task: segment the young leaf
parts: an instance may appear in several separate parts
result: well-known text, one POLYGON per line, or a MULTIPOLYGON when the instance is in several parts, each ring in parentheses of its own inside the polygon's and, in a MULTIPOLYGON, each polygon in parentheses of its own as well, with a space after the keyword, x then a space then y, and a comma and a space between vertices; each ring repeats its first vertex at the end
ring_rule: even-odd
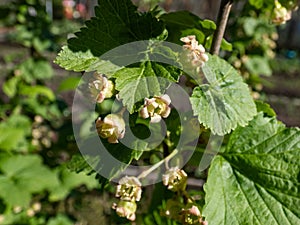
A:
POLYGON ((193 110, 195 115, 198 115, 199 122, 203 124, 206 128, 210 128, 213 134, 222 135, 226 134, 237 127, 237 125, 244 126, 256 115, 256 107, 248 88, 236 70, 224 60, 216 56, 210 55, 207 63, 202 68, 203 72, 208 82, 209 83, 200 85, 194 89, 193 93, 190 99, 192 104, 193 110))
POLYGON ((289 224, 300 224, 300 197, 299 193, 300 187, 299 179, 300 169, 300 130, 297 128, 285 128, 285 126, 273 118, 263 117, 263 113, 260 113, 254 120, 250 122, 249 126, 244 128, 240 127, 234 131, 230 138, 228 145, 224 152, 214 159, 209 172, 207 184, 205 185, 206 199, 206 204, 204 208, 203 214, 210 224, 219 225, 270 224, 278 225, 289 224))
POLYGON ((68 46, 63 46, 61 51, 58 54, 54 62, 63 68, 67 70, 71 70, 76 72, 80 72, 84 71, 88 72, 93 71, 97 71, 104 74, 109 75, 113 74, 115 72, 120 69, 120 67, 115 65, 112 63, 108 61, 104 60, 102 60, 98 57, 93 56, 93 55, 89 49, 85 52, 80 51, 78 52, 74 52, 67 47, 68 46))
POLYGON ((96 63, 94 62, 98 60, 98 57, 93 56, 89 49, 85 52, 79 51, 81 52, 74 52, 70 50, 67 46, 63 46, 61 51, 58 54, 54 62, 63 68, 67 70, 71 70, 77 72, 85 71, 89 68, 91 64, 96 63))
POLYGON ((95 8, 95 17, 86 22, 86 27, 82 28, 80 32, 75 33, 76 37, 68 40, 68 45, 72 51, 81 51, 86 52, 89 48, 94 56, 100 56, 106 52, 114 48, 127 43, 140 40, 147 40, 159 36, 164 30, 164 24, 156 19, 151 12, 142 14, 137 12, 137 7, 133 5, 130 0, 99 0, 98 3, 100 5, 95 8))

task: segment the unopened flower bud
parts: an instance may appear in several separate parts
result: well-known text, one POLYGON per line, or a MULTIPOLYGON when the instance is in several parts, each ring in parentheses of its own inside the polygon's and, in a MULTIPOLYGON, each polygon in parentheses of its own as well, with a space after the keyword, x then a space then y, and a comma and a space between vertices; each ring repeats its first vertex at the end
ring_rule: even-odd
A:
POLYGON ((117 215, 121 217, 126 217, 128 220, 133 221, 134 221, 136 217, 135 213, 137 208, 137 206, 135 202, 126 201, 120 200, 118 204, 114 203, 112 207, 115 211, 116 210, 117 215))
POLYGON ((36 202, 32 205, 32 208, 35 212, 39 212, 41 209, 41 203, 40 202, 36 202))
POLYGON ((118 139, 122 139, 124 137, 125 131, 125 124, 124 120, 120 115, 116 114, 109 114, 103 120, 99 117, 96 121, 96 128, 99 135, 99 136, 103 138, 107 138, 109 143, 118 143, 118 139))
POLYGON ((102 103, 105 98, 109 98, 113 96, 114 89, 114 85, 112 81, 107 79, 105 76, 96 72, 93 74, 95 80, 92 81, 88 84, 91 96, 97 103, 102 103))
POLYGON ((17 214, 21 212, 22 211, 22 207, 20 206, 16 206, 13 208, 13 212, 17 214))
POLYGON ((0 225, 3 221, 4 223, 5 218, 4 215, 0 214, 0 225))
POLYGON ((35 215, 35 211, 31 208, 29 209, 27 209, 26 213, 28 217, 33 217, 35 215))
POLYGON ((182 170, 177 167, 174 167, 166 171, 162 178, 163 182, 164 185, 168 187, 169 190, 176 191, 181 191, 185 190, 187 183, 187 174, 182 170))
POLYGON ((130 177, 126 176, 119 180, 119 185, 117 186, 116 197, 120 197, 120 199, 126 201, 130 201, 134 202, 135 201, 139 201, 141 198, 142 189, 141 188, 141 184, 137 177, 130 177))
POLYGON ((165 94, 166 95, 164 95, 160 97, 154 97, 150 99, 146 98, 145 99, 143 108, 140 111, 140 116, 145 119, 150 117, 151 119, 151 123, 155 123, 160 122, 162 117, 166 119, 169 115, 171 111, 171 109, 169 106, 171 102, 171 100, 169 96, 165 94))

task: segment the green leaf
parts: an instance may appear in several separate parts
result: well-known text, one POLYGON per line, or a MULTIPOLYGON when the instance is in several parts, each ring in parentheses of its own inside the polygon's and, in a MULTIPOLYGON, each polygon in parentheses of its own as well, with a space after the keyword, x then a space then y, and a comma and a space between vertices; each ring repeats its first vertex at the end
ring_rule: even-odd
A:
POLYGON ((102 60, 98 57, 93 56, 93 55, 89 49, 85 52, 80 51, 78 52, 74 52, 67 47, 68 46, 63 46, 61 51, 58 54, 54 62, 63 68, 67 70, 71 70, 77 72, 81 72, 85 71, 86 72, 97 71, 100 73, 106 74, 107 75, 111 75, 115 72, 120 69, 120 67, 106 60, 102 60))
POLYGON ((201 68, 208 82, 207 84, 203 84, 195 88, 190 99, 194 113, 194 115, 198 115, 199 122, 203 124, 206 128, 210 128, 213 134, 222 135, 226 134, 235 129, 238 125, 245 126, 256 114, 256 106, 251 96, 247 85, 243 81, 241 77, 233 67, 224 60, 216 56, 212 56, 210 55, 207 63, 201 68))
POLYGON ((160 19, 165 22, 169 35, 167 40, 171 42, 176 43, 181 45, 182 43, 179 38, 189 35, 196 35, 198 41, 203 44, 205 42, 205 38, 213 33, 216 28, 216 26, 213 21, 207 20, 202 20, 197 16, 187 11, 180 11, 176 12, 173 12, 160 16, 160 19))
POLYGON ((20 64, 19 69, 20 77, 21 75, 23 79, 24 78, 25 81, 30 83, 37 79, 42 80, 51 78, 53 76, 53 72, 52 68, 48 62, 44 60, 35 60, 32 58, 27 59, 27 60, 20 64))
POLYGON ((77 173, 69 171, 64 165, 57 170, 60 180, 59 184, 51 189, 50 192, 49 200, 52 201, 56 201, 64 199, 70 192, 73 189, 80 186, 80 185, 84 185, 90 190, 97 187, 98 185, 99 187, 98 182, 95 178, 95 175, 91 176, 86 175, 88 174, 82 173, 77 173))
MULTIPOLYGON (((86 171, 91 170, 91 167, 101 175, 110 180, 118 175, 126 169, 133 159, 139 159, 143 152, 142 150, 138 149, 133 149, 129 148, 121 143, 115 144, 108 143, 106 139, 101 139, 103 146, 100 146, 96 143, 99 143, 99 137, 95 136, 87 139, 82 144, 84 147, 83 160, 78 158, 74 162, 73 164, 67 166, 78 170, 77 165, 81 166, 81 169, 86 171), (110 157, 112 157, 120 163, 113 162, 113 164, 110 160, 110 157), (88 163, 84 163, 85 160, 88 163), (109 156, 106 155, 109 154, 109 156)), ((134 145, 134 142, 129 144, 134 145)))
POLYGON ((215 157, 210 168, 207 183, 204 188, 206 193, 206 203, 203 213, 209 223, 216 225, 238 225, 251 224, 255 225, 268 224, 280 225, 287 224, 300 224, 300 191, 300 184, 299 180, 300 168, 300 130, 297 128, 287 128, 274 118, 263 117, 263 113, 261 113, 245 128, 240 127, 233 132, 231 136, 227 147, 224 152, 215 157))
POLYGON ((11 98, 14 97, 17 91, 17 86, 20 80, 20 77, 12 77, 12 78, 8 80, 4 83, 2 87, 3 89, 3 91, 7 96, 11 98))
POLYGON ((262 0, 249 0, 249 3, 257 9, 259 9, 263 7, 264 1, 262 0))
POLYGON ((37 96, 42 95, 47 97, 50 101, 54 101, 55 99, 55 95, 51 89, 45 86, 40 85, 30 86, 25 85, 21 85, 20 89, 20 93, 21 95, 25 95, 31 98, 37 98, 37 96))
POLYGON ((7 120, 1 121, 0 128, 0 150, 4 150, 8 151, 13 150, 19 151, 24 149, 21 147, 27 146, 27 143, 26 136, 29 136, 31 133, 31 125, 30 121, 27 117, 20 115, 15 114, 17 115, 11 115, 7 120))
POLYGON ((127 106, 128 111, 131 113, 139 109, 134 107, 137 102, 143 101, 145 97, 155 96, 159 96, 163 94, 166 88, 170 83, 167 81, 172 81, 174 82, 178 80, 178 73, 173 71, 173 67, 164 66, 157 63, 147 62, 142 64, 140 68, 125 68, 120 70, 113 75, 116 79, 116 90, 120 91, 119 93, 120 99, 122 99, 124 105, 127 106), (160 79, 157 77, 166 78, 164 79, 160 79))
POLYGON ((47 225, 70 225, 74 224, 72 220, 70 220, 67 216, 62 214, 58 214, 56 217, 52 218, 49 219, 47 223, 47 225))
POLYGON ((98 2, 99 6, 95 7, 95 17, 85 23, 87 27, 81 28, 80 32, 75 33, 76 37, 68 40, 68 45, 71 50, 76 51, 84 51, 90 50, 94 56, 100 56, 106 52, 114 48, 127 43, 140 40, 148 40, 152 38, 155 38, 161 34, 164 30, 164 26, 163 22, 157 20, 151 12, 147 13, 139 13, 136 6, 134 6, 130 0, 99 0, 98 2))
POLYGON ((258 100, 255 101, 255 102, 257 109, 258 112, 263 112, 264 114, 265 115, 270 117, 274 117, 276 116, 276 112, 272 109, 270 105, 262 101, 258 100))
POLYGON ((246 68, 251 74, 260 75, 271 76, 272 74, 272 70, 269 63, 268 59, 264 57, 256 55, 252 56, 249 56, 245 62, 245 64, 244 62, 246 68))
POLYGON ((243 25, 244 30, 247 36, 252 37, 255 33, 257 29, 256 29, 260 22, 258 19, 251 17, 245 17, 247 18, 243 18, 242 21, 244 22, 243 25))
POLYGON ((0 195, 7 204, 23 206, 28 206, 30 198, 33 193, 37 193, 50 188, 58 185, 58 180, 56 174, 42 164, 41 158, 35 155, 15 155, 11 156, 5 155, 0 158, 0 171, 4 174, 0 176, 2 181, 0 184, 0 195))
POLYGON ((80 77, 69 77, 67 78, 61 82, 58 88, 59 93, 60 92, 74 90, 76 89, 81 79, 80 77))
MULTIPOLYGON (((180 38, 190 35, 195 35, 200 44, 204 44, 205 48, 210 49, 212 41, 213 34, 216 29, 216 25, 213 21, 205 19, 205 20, 200 19, 199 17, 187 11, 179 11, 163 14, 160 18, 166 25, 168 32, 168 36, 167 41, 169 41, 180 45, 184 44, 180 40, 180 38)), ((233 46, 224 39, 222 41, 221 48, 224 50, 231 51, 233 46)))
POLYGON ((63 68, 67 70, 71 70, 77 72, 86 71, 90 66, 91 65, 96 62, 99 58, 94 56, 93 55, 89 49, 85 52, 79 51, 81 52, 74 52, 70 50, 67 46, 63 46, 61 51, 58 54, 54 62, 63 68))
MULTIPOLYGON (((85 158, 89 157, 87 156, 86 155, 84 159, 81 155, 73 155, 70 161, 68 161, 67 166, 68 169, 73 172, 80 173, 78 172, 83 172, 86 174, 91 174, 96 171, 88 164, 86 159, 85 158)), ((99 161, 99 159, 97 159, 97 157, 94 157, 96 165, 99 161)), ((95 163, 91 163, 91 160, 88 161, 90 162, 88 163, 93 164, 95 163)))

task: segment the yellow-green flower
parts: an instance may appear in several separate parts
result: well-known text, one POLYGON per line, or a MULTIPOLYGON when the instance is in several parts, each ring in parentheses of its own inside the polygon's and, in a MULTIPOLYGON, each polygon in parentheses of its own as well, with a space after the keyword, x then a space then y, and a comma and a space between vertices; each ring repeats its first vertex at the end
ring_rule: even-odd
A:
POLYGON ((169 106, 171 102, 171 100, 169 96, 165 94, 165 95, 158 97, 154 97, 150 99, 146 98, 145 98, 143 107, 140 111, 140 116, 145 119, 150 117, 151 119, 151 123, 156 123, 160 122, 162 117, 166 119, 169 115, 171 111, 171 109, 169 106))
POLYGON ((137 206, 135 202, 125 201, 122 200, 117 203, 119 204, 114 203, 112 207, 115 211, 116 210, 117 215, 121 217, 124 217, 131 221, 134 221, 136 217, 135 213, 137 208, 137 206))
POLYGON ((278 25, 286 23, 286 21, 290 20, 291 18, 291 11, 286 9, 286 8, 281 5, 277 0, 275 0, 275 6, 272 13, 272 21, 273 23, 278 25))
POLYGON ((108 139, 108 142, 111 143, 118 143, 118 140, 123 138, 125 134, 125 124, 124 119, 120 116, 122 115, 114 114, 109 114, 103 120, 99 117, 96 121, 96 127, 98 134, 100 137, 108 139))
POLYGON ((173 168, 168 169, 162 178, 163 182, 164 185, 168 187, 169 190, 176 191, 184 191, 186 187, 187 183, 187 175, 184 170, 182 170, 177 167, 173 167, 173 168))
POLYGON ((119 180, 119 185, 117 186, 116 197, 120 197, 121 200, 130 201, 139 201, 141 197, 142 190, 140 181, 135 177, 130 177, 126 176, 119 180))
POLYGON ((205 49, 200 43, 199 45, 195 35, 190 35, 180 39, 181 41, 185 43, 185 45, 183 45, 184 49, 188 50, 189 52, 187 56, 191 61, 193 66, 197 67, 201 66, 200 67, 204 65, 204 63, 208 61, 208 56, 209 55, 205 54, 205 49))
POLYGON ((105 98, 111 98, 113 95, 114 89, 114 85, 112 81, 107 79, 103 74, 100 74, 96 72, 93 75, 94 79, 88 84, 90 92, 91 97, 98 103, 102 103, 105 98))

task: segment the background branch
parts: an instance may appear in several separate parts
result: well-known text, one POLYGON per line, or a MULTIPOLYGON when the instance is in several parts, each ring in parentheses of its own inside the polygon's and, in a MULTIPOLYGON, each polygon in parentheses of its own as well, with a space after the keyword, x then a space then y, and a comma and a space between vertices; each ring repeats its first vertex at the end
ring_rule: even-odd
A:
POLYGON ((233 0, 222 0, 221 3, 218 15, 217 22, 217 28, 214 34, 211 48, 210 53, 213 54, 218 55, 219 53, 220 48, 221 44, 223 38, 227 23, 230 11, 232 6, 233 0))

